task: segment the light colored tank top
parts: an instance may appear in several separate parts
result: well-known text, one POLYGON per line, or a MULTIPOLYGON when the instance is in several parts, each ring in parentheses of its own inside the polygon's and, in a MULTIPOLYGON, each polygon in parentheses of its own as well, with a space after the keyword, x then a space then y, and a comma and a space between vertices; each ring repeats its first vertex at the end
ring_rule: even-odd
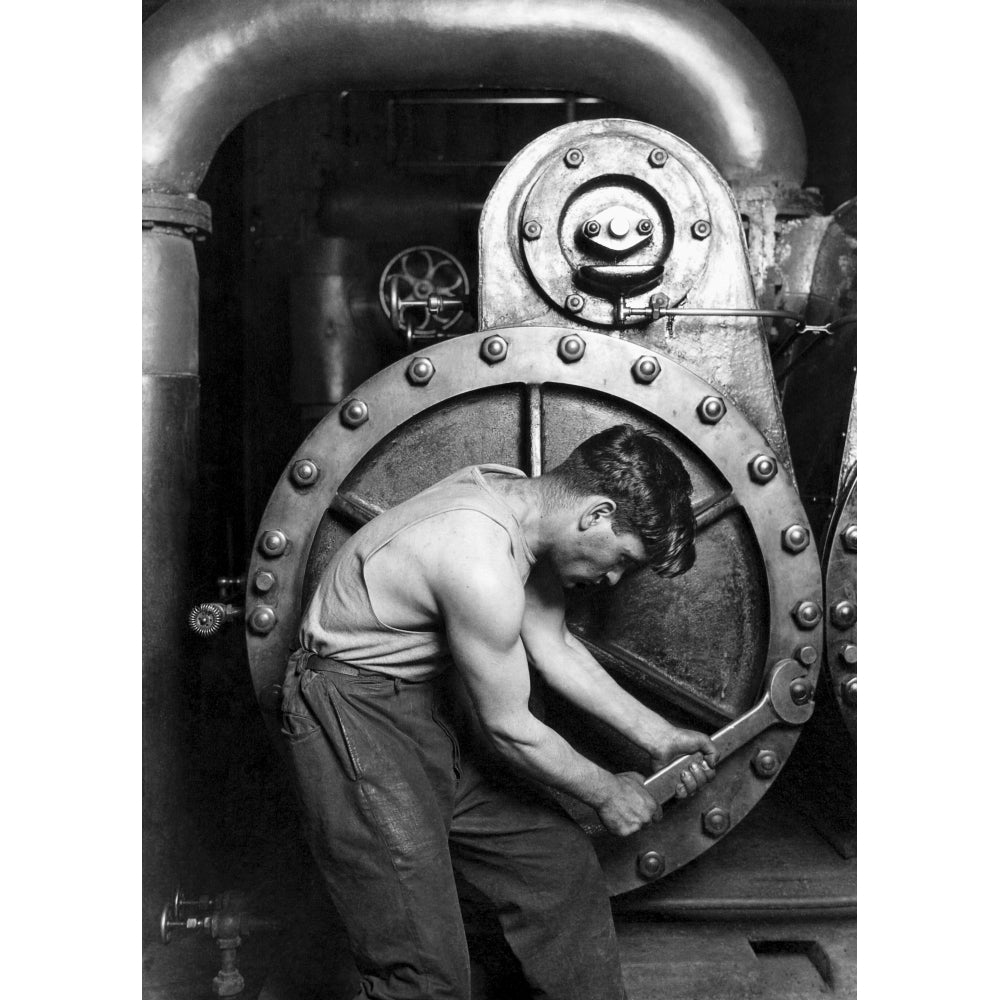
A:
POLYGON ((372 671, 411 680, 424 680, 443 672, 452 662, 443 627, 430 631, 414 631, 396 628, 381 622, 372 607, 365 579, 366 561, 398 535, 431 517, 454 510, 475 510, 504 528, 510 538, 510 556, 524 585, 535 561, 516 517, 484 476, 501 475, 526 479, 522 470, 498 465, 468 466, 385 512, 359 529, 334 555, 324 570, 302 621, 299 636, 300 646, 319 655, 372 671))

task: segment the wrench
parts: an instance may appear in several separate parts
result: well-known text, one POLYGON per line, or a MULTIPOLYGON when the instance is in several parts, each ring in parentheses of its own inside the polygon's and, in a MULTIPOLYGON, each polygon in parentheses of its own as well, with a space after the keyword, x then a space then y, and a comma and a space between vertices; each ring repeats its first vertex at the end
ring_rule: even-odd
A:
MULTIPOLYGON (((814 706, 812 699, 813 685, 806 677, 807 670, 794 659, 782 659, 772 668, 765 691, 758 703, 743 715, 729 723, 711 737, 717 753, 716 765, 766 730, 777 724, 801 725, 811 717, 814 706)), ((680 781, 680 772, 690 765, 699 763, 704 759, 701 753, 683 755, 645 779, 643 785, 661 806, 676 796, 676 788, 680 781)), ((608 832, 601 823, 583 824, 584 831, 591 836, 608 832)))

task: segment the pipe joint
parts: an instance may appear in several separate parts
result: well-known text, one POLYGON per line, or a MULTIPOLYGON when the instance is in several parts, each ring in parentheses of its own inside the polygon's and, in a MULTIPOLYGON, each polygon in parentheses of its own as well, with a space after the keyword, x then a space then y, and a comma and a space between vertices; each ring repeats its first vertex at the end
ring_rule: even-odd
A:
POLYGON ((148 191, 143 191, 142 220, 143 229, 165 229, 181 233, 197 242, 204 242, 212 231, 211 209, 208 204, 197 199, 194 194, 176 195, 148 191))

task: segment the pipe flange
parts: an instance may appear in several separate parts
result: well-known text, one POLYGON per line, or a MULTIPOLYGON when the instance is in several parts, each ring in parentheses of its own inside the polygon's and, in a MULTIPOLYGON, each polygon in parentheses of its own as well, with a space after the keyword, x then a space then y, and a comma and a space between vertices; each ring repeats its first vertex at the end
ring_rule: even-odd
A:
POLYGON ((210 206, 193 195, 180 195, 143 191, 142 211, 143 229, 160 229, 180 233, 199 242, 205 241, 212 232, 212 219, 210 206))

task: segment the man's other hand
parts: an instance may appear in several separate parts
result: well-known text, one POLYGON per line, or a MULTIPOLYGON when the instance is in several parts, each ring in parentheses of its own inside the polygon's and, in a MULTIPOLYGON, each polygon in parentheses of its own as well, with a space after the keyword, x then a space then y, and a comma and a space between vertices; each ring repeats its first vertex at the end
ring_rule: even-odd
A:
POLYGON ((714 766, 718 758, 718 754, 710 738, 706 735, 694 730, 679 729, 671 727, 667 734, 659 741, 653 756, 653 765, 654 771, 662 769, 681 756, 688 754, 694 755, 692 762, 680 772, 680 780, 675 789, 677 798, 682 799, 694 794, 715 776, 714 766))
POLYGON ((643 785, 643 776, 635 772, 612 775, 608 797, 597 809, 598 814, 605 827, 614 834, 624 836, 634 833, 651 822, 662 818, 662 809, 643 785))

